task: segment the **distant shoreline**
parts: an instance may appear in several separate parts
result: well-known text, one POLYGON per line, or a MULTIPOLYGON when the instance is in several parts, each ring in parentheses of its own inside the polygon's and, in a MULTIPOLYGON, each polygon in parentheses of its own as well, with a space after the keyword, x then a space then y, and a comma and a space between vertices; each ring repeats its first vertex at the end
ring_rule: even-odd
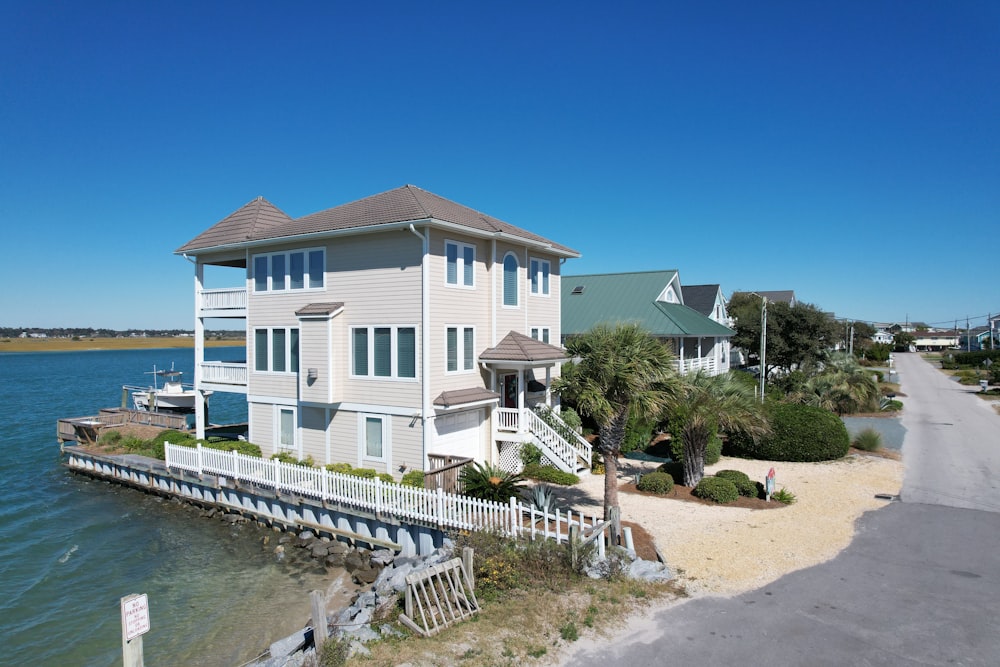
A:
MULTIPOLYGON (((194 337, 149 337, 121 338, 83 337, 78 340, 67 338, 0 338, 0 354, 7 352, 39 352, 150 349, 183 348, 194 349, 194 337)), ((205 340, 206 347, 245 347, 246 343, 245 339, 205 340)))

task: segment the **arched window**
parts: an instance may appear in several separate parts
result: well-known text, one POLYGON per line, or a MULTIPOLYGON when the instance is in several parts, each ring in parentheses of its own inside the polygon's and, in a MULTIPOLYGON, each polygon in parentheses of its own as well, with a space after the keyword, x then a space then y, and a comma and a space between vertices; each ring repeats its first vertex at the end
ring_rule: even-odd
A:
POLYGON ((503 268, 503 305, 516 307, 518 303, 519 282, 518 273, 519 265, 516 257, 513 253, 509 253, 504 257, 503 268))

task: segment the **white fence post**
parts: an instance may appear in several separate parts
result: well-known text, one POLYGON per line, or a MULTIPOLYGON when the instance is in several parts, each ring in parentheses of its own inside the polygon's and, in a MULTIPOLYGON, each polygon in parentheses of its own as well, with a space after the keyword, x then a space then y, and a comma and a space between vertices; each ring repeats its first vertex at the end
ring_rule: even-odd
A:
POLYGON ((377 515, 382 512, 383 498, 382 480, 376 476, 374 479, 375 512, 377 515))
POLYGON ((167 468, 171 468, 170 461, 170 454, 171 446, 169 442, 165 442, 165 464, 167 468))
POLYGON ((203 470, 203 458, 202 445, 199 441, 196 446, 197 461, 198 469, 198 474, 202 474, 203 470))
POLYGON ((279 459, 272 459, 274 464, 274 473, 275 487, 276 491, 280 491, 281 483, 281 463, 279 459))
POLYGON ((516 537, 520 534, 519 530, 519 523, 520 515, 517 498, 512 495, 509 501, 510 507, 511 534, 516 537))

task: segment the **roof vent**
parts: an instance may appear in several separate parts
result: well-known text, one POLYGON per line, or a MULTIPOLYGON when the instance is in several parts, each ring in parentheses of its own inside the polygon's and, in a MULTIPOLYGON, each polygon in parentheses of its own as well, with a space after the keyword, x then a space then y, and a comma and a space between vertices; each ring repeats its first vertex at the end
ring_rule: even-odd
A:
POLYGON ((576 295, 581 294, 583 293, 585 289, 585 285, 579 285, 574 287, 571 293, 572 294, 576 295))

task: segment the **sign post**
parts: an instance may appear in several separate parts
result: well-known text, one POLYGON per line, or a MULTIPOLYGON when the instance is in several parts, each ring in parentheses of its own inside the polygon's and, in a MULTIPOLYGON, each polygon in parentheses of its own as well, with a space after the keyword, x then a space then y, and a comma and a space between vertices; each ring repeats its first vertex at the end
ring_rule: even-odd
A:
POLYGON ((144 667, 142 635, 150 630, 148 603, 148 598, 146 594, 132 594, 121 598, 122 639, 124 667, 144 667))
POLYGON ((771 467, 765 479, 765 483, 766 501, 770 502, 771 497, 774 492, 775 480, 775 471, 773 467, 771 467))

